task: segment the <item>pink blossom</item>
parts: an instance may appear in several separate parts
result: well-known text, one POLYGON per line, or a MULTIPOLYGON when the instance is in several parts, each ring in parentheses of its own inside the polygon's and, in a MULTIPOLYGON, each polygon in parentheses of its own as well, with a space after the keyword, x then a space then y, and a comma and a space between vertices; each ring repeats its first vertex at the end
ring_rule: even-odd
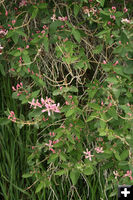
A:
POLYGON ((55 18, 57 17, 56 16, 54 13, 53 16, 51 18, 53 22, 58 19, 55 18))
POLYGON ((10 115, 8 117, 9 120, 11 117, 11 121, 15 122, 16 120, 15 113, 12 111, 10 111, 10 115))
POLYGON ((90 162, 92 160, 91 156, 92 157, 95 155, 91 155, 91 151, 88 151, 88 149, 86 149, 86 152, 82 152, 86 155, 85 158, 89 158, 90 162))
POLYGON ((29 47, 29 45, 26 45, 26 49, 30 48, 29 47))
POLYGON ((53 144, 55 144, 59 142, 58 138, 56 141, 53 141, 53 144))
POLYGON ((112 65, 115 66, 120 62, 118 60, 112 65))
POLYGON ((123 9, 124 13, 128 12, 128 9, 126 7, 123 9))
POLYGON ((101 147, 96 147, 95 149, 97 153, 104 153, 103 148, 104 147, 99 148, 101 147))
POLYGON ((103 64, 107 64, 108 63, 104 60, 103 59, 103 64))
POLYGON ((67 101, 64 103, 67 105, 69 105, 69 102, 67 101))
POLYGON ((110 15, 110 18, 114 20, 117 18, 113 15, 110 15))
POLYGON ((6 9, 5 16, 8 16, 8 11, 6 9))
POLYGON ((116 11, 116 7, 114 6, 113 5, 112 10, 116 11))
POLYGON ((129 177, 131 181, 132 179, 133 181, 132 173, 131 169, 130 172, 128 169, 127 173, 122 177, 129 177))
POLYGON ((56 151, 52 148, 48 149, 51 150, 54 154, 55 152, 56 151))
POLYGON ((16 20, 12 20, 12 21, 13 26, 16 22, 16 20))
POLYGON ((53 141, 49 140, 49 144, 47 143, 44 145, 51 147, 53 147, 52 142, 53 141))
POLYGON ((108 21, 108 25, 111 25, 111 21, 108 21))
POLYGON ((122 22, 128 23, 132 22, 126 18, 124 19, 122 18, 121 22, 124 23, 122 22))
POLYGON ((115 178, 116 180, 118 176, 120 176, 118 173, 118 171, 113 171, 114 176, 115 174, 115 178))

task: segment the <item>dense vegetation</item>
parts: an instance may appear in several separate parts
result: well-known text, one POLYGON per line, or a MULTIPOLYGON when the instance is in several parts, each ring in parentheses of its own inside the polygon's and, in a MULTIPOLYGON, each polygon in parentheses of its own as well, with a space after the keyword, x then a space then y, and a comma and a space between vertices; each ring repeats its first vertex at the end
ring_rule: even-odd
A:
POLYGON ((67 0, 50 0, 46 1, 26 0, 16 1, 0 0, 0 74, 1 90, 0 129, 0 199, 7 200, 66 200, 70 199, 79 200, 117 200, 117 195, 118 185, 133 185, 133 78, 133 24, 132 1, 127 0, 81 0, 77 1, 67 0))

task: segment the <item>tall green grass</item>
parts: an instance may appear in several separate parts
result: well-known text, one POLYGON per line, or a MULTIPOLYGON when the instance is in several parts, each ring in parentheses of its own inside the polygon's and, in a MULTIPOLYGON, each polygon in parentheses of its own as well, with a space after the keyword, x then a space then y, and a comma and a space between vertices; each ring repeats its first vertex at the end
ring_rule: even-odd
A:
MULTIPOLYGON (((60 178, 56 179, 57 185, 52 184, 50 188, 45 191, 41 191, 35 195, 35 186, 30 187, 35 180, 33 178, 23 179, 22 176, 28 169, 27 158, 31 152, 31 146, 34 145, 37 139, 37 131, 31 127, 25 126, 21 129, 14 123, 1 123, 0 130, 0 199, 3 200, 72 200, 81 200, 79 199, 86 200, 116 200, 116 198, 107 198, 108 194, 105 195, 104 188, 105 184, 105 180, 102 171, 97 171, 97 174, 87 177, 80 177, 76 186, 72 186, 72 185, 69 179, 64 179, 60 178), (26 190, 29 186, 31 189, 26 190), (100 173, 100 179, 98 178, 100 173)), ((12 84, 10 77, 2 77, 0 81, 1 85, 1 92, 0 99, 1 103, 0 118, 6 117, 4 113, 7 109, 12 110, 16 113, 18 117, 22 114, 26 116, 26 111, 25 107, 22 107, 19 103, 12 99, 12 92, 11 88, 12 84)))

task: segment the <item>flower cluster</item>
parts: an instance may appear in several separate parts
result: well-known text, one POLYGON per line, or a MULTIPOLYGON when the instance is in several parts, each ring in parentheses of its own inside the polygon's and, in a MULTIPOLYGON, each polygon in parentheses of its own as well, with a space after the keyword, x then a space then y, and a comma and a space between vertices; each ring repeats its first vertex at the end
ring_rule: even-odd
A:
POLYGON ((7 35, 8 31, 9 30, 3 29, 1 29, 0 32, 0 37, 5 37, 3 36, 7 35))
POLYGON ((47 110, 49 117, 51 114, 50 110, 51 112, 52 110, 52 114, 54 112, 58 112, 59 114, 60 110, 57 108, 59 107, 59 103, 56 105, 54 101, 54 99, 53 101, 50 97, 49 99, 47 96, 45 101, 42 97, 41 99, 41 103, 40 104, 37 98, 36 103, 34 98, 31 103, 30 101, 29 104, 31 104, 31 108, 33 105, 35 110, 37 106, 38 107, 42 108, 44 105, 46 109, 43 109, 42 112, 46 112, 47 110))
MULTIPOLYGON (((85 154, 85 158, 89 158, 90 161, 92 161, 92 158, 90 158, 94 156, 95 155, 91 155, 91 151, 88 151, 88 149, 86 149, 86 152, 82 152, 85 154)), ((104 147, 99 148, 101 147, 96 147, 95 149, 97 153, 104 153, 103 148, 104 147)))
POLYGON ((16 121, 15 113, 12 111, 10 111, 10 115, 8 116, 8 120, 9 119, 14 122, 16 121))
POLYGON ((49 151, 50 149, 54 154, 55 152, 56 151, 52 148, 50 148, 54 146, 52 145, 58 143, 59 142, 58 138, 57 140, 52 142, 53 141, 49 140, 49 143, 45 143, 45 145, 49 147, 49 151), (53 143, 53 144, 52 144, 52 143, 53 143))

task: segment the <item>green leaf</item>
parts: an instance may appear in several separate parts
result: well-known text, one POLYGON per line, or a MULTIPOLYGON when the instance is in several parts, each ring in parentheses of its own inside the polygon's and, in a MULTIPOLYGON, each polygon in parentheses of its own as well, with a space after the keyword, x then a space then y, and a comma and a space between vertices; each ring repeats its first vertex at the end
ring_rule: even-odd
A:
POLYGON ((72 33, 75 39, 76 39, 78 43, 81 41, 81 36, 79 31, 73 28, 72 31, 72 33))
POLYGON ((99 4, 100 2, 100 4, 103 8, 105 1, 105 0, 96 0, 99 4))
POLYGON ((74 14, 76 18, 80 10, 80 6, 78 4, 74 4, 74 14))
POLYGON ((19 36, 17 32, 16 32, 12 35, 12 39, 16 45, 18 42, 19 36))
POLYGON ((59 20, 52 22, 50 25, 50 32, 51 34, 55 34, 55 33, 57 29, 57 27, 58 27, 64 24, 62 21, 57 21, 59 20))
POLYGON ((129 155, 129 151, 128 150, 124 150, 120 156, 122 161, 126 160, 127 159, 129 155))
POLYGON ((45 189, 45 183, 44 182, 40 182, 40 183, 37 187, 35 193, 36 193, 40 192, 44 187, 45 189))
POLYGON ((0 125, 6 125, 10 123, 11 121, 9 119, 5 118, 0 118, 0 125))
POLYGON ((110 77, 106 79, 106 83, 107 82, 115 84, 118 84, 118 80, 114 77, 110 77))
POLYGON ((66 112, 66 117, 69 117, 74 114, 76 110, 75 109, 71 109, 66 112))
POLYGON ((30 174, 26 173, 28 174, 23 174, 22 177, 24 178, 28 178, 32 176, 34 174, 30 174))
POLYGON ((18 50, 14 50, 8 53, 11 55, 17 57, 21 56, 21 52, 18 50))
POLYGON ((95 110, 100 111, 101 109, 100 105, 99 105, 95 103, 88 103, 89 107, 93 108, 95 110))
POLYGON ((33 19, 37 16, 39 9, 37 7, 33 9, 35 10, 32 11, 32 14, 31 19, 33 19))
POLYGON ((47 52, 49 52, 49 42, 47 37, 45 35, 44 37, 43 44, 46 51, 47 52))
POLYGON ((94 112, 88 117, 86 122, 87 122, 91 121, 97 117, 97 113, 95 112, 94 112))
POLYGON ((22 54, 22 59, 23 57, 24 63, 28 66, 30 66, 29 62, 30 63, 31 62, 30 58, 28 54, 22 54))
POLYGON ((21 35, 27 38, 27 36, 22 30, 18 29, 14 31, 17 33, 19 34, 17 35, 21 35))
POLYGON ((89 175, 93 174, 93 168, 89 167, 88 167, 84 169, 83 172, 85 175, 89 175))
POLYGON ((47 8, 48 4, 46 3, 39 3, 38 8, 43 9, 47 8))
POLYGON ((0 71, 3 76, 5 76, 4 66, 0 63, 0 71))
POLYGON ((114 154, 117 160, 120 161, 121 161, 121 158, 118 152, 114 152, 114 154))
POLYGON ((94 50, 93 51, 94 54, 98 54, 102 52, 101 51, 103 50, 103 45, 102 44, 97 46, 96 46, 94 50))
POLYGON ((66 161, 66 157, 64 153, 62 151, 60 154, 60 159, 64 161, 66 161))
POLYGON ((73 144, 75 144, 75 143, 71 135, 69 134, 67 134, 67 137, 69 141, 73 144))
POLYGON ((114 107, 112 107, 108 110, 108 114, 116 120, 118 120, 118 117, 116 111, 114 107))
POLYGON ((41 90, 37 90, 33 92, 32 93, 31 98, 33 98, 37 97, 40 91, 41 90))
POLYGON ((80 174, 80 173, 77 169, 73 169, 70 173, 70 178, 71 180, 73 185, 77 185, 76 184, 79 178, 80 174))
POLYGON ((60 175, 66 174, 66 170, 60 170, 56 172, 55 175, 62 176, 60 175))
POLYGON ((51 155, 50 156, 50 157, 47 163, 49 164, 49 163, 53 162, 58 158, 58 154, 53 154, 51 155))

